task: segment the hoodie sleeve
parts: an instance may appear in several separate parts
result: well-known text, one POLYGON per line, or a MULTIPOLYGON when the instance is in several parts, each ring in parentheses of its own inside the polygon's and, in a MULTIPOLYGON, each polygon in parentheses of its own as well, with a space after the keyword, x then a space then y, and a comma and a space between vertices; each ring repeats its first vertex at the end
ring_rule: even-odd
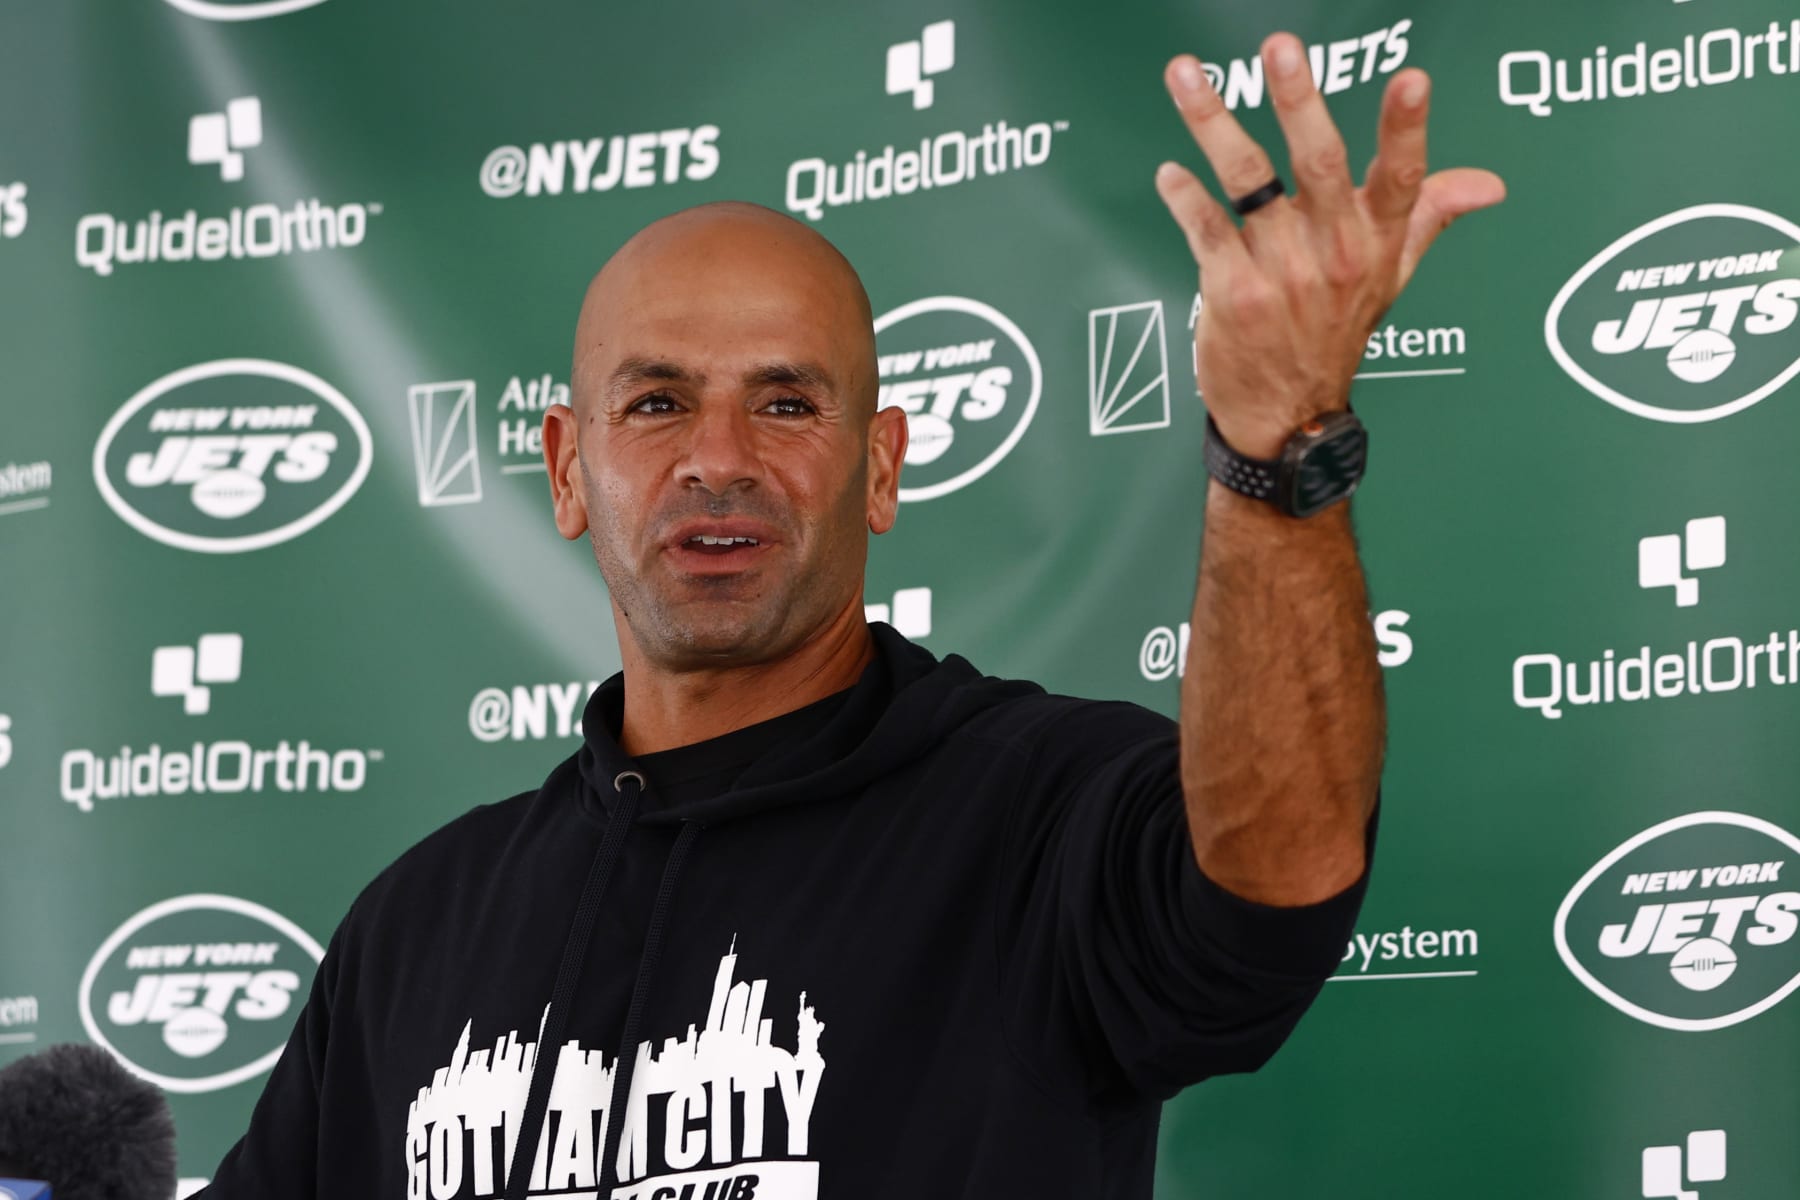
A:
MULTIPOLYGON (((1010 806, 996 912, 997 949, 1007 1038, 1021 1065, 1047 1087, 1094 1097, 1122 1092, 1163 1099, 1211 1075, 1257 1070, 1284 1041, 1344 954, 1366 888, 1368 873, 1338 895, 1313 905, 1283 909, 1240 898, 1203 875, 1192 851, 1179 775, 1178 729, 1170 719, 1130 704, 1086 703, 1042 728, 1010 806)), ((1374 820, 1366 835, 1372 855, 1374 820)))
POLYGON ((312 983, 309 996, 297 1019, 290 1037, 255 1106, 246 1133, 223 1157, 209 1185, 195 1195, 200 1200, 310 1200, 317 1195, 317 1166, 320 1149, 320 1103, 334 995, 347 919, 334 935, 312 983))

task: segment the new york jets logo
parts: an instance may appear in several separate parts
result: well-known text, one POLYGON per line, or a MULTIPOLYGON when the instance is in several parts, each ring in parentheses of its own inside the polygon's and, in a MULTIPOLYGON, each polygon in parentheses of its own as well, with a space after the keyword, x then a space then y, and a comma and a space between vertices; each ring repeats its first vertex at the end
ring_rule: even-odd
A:
POLYGON ((1765 820, 1736 812, 1697 812, 1666 821, 1634 836, 1602 858, 1569 892, 1556 915, 1554 937, 1560 957, 1580 982, 1607 1003, 1642 1022, 1673 1030, 1706 1032, 1751 1019, 1782 1001, 1800 986, 1800 891, 1794 862, 1800 855, 1800 838, 1765 820))
POLYGON ((1556 295, 1544 321, 1547 346, 1562 369, 1594 395, 1634 415, 1665 422, 1694 423, 1716 420, 1749 407, 1775 392, 1800 372, 1800 227, 1776 214, 1738 204, 1709 204, 1686 208, 1655 219, 1619 238, 1583 266, 1556 295))
POLYGON ((261 905, 226 895, 192 894, 157 902, 128 919, 101 944, 82 975, 78 997, 80 1016, 88 1035, 139 1076, 174 1093, 211 1092, 260 1075, 276 1063, 323 951, 318 942, 292 921, 261 905))
POLYGON ((100 494, 119 516, 145 535, 174 547, 210 553, 239 553, 284 542, 320 524, 351 498, 366 477, 372 462, 372 444, 366 420, 337 389, 312 373, 287 364, 255 359, 226 359, 189 366, 155 380, 129 399, 107 423, 94 446, 93 471, 100 494))
POLYGON ((899 492, 900 501, 926 500, 952 492, 988 474, 1018 443, 1030 425, 1041 395, 1042 373, 1036 350, 1015 323, 989 305, 963 297, 939 296, 917 300, 886 313, 873 323, 877 335, 880 407, 899 407, 906 411, 909 437, 899 492))

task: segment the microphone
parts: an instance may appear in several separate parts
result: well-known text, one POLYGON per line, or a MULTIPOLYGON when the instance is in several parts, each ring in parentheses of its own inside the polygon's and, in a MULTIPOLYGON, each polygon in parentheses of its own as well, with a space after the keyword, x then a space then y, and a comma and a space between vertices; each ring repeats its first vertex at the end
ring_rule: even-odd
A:
POLYGON ((176 1188, 175 1126, 162 1091, 129 1072, 102 1048, 83 1044, 62 1044, 21 1059, 0 1070, 0 1175, 49 1182, 56 1200, 169 1200, 176 1188))

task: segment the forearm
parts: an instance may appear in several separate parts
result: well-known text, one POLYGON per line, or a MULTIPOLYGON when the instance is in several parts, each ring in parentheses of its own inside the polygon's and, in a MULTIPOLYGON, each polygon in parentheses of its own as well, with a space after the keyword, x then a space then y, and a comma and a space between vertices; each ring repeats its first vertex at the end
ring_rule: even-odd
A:
POLYGON ((1355 881, 1363 871, 1364 831, 1378 788, 1385 730, 1383 686, 1361 568, 1345 502, 1303 521, 1213 483, 1209 484, 1201 562, 1181 698, 1181 769, 1189 826, 1199 865, 1209 877, 1241 897, 1274 905, 1302 905, 1325 899, 1355 881))
MULTIPOLYGON (((1195 257, 1204 300, 1195 328, 1196 387, 1227 444, 1249 459, 1272 459, 1302 423, 1345 404, 1372 330, 1402 292, 1424 252, 1453 219, 1504 199, 1504 183, 1490 171, 1459 168, 1427 175, 1426 128, 1430 79, 1412 67, 1394 74, 1382 98, 1375 157, 1360 188, 1348 176, 1345 145, 1306 66, 1306 46, 1285 32, 1265 40, 1260 61, 1298 190, 1289 198, 1269 156, 1235 120, 1196 57, 1178 54, 1164 72, 1171 96, 1243 225, 1180 163, 1163 162, 1155 182, 1195 257)), ((1248 899, 1290 907, 1323 900, 1353 883, 1364 869, 1364 831, 1377 793, 1385 729, 1384 698, 1363 580, 1345 503, 1302 521, 1210 484, 1202 558, 1182 693, 1182 780, 1197 863, 1215 882, 1248 899)))

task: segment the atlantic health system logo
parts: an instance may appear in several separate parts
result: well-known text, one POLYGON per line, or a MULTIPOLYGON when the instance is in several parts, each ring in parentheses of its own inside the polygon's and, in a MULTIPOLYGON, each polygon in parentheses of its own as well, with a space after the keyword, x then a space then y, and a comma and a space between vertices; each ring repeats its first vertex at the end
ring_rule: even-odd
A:
MULTIPOLYGON (((480 502, 484 494, 477 416, 478 388, 473 378, 413 384, 407 395, 419 504, 425 508, 480 502)), ((511 375, 493 403, 495 437, 490 443, 502 475, 541 473, 547 469, 542 454, 542 420, 545 409, 570 403, 569 384, 546 373, 538 376, 511 375)))
POLYGON ((475 420, 476 386, 472 379, 414 385, 408 391, 408 407, 412 436, 418 499, 421 507, 439 507, 480 501, 483 495, 475 420))
POLYGON ((8 461, 0 465, 0 516, 49 507, 54 476, 53 464, 46 460, 21 462, 8 461))
POLYGON ((0 995, 0 1045, 19 1044, 35 1041, 37 1036, 35 1028, 40 1018, 41 1007, 38 998, 33 995, 0 995))
POLYGON ((1800 371, 1800 225, 1752 206, 1719 203, 1684 208, 1651 221, 1617 239, 1581 267, 1552 300, 1544 322, 1546 344, 1558 364, 1576 382, 1601 399, 1633 415, 1670 423, 1709 422, 1740 412, 1778 391, 1800 371))
POLYGON ((1088 313, 1089 355, 1089 433, 1094 436, 1168 428, 1171 422, 1168 360, 1163 304, 1158 300, 1093 309, 1088 313))
MULTIPOLYGON (((1172 424, 1167 326, 1161 299, 1094 307, 1088 314, 1088 409, 1090 436, 1168 429, 1172 424)), ((1466 374, 1467 332, 1461 325, 1400 326, 1388 323, 1370 332, 1366 341, 1362 368, 1354 377, 1365 389, 1375 383, 1406 379, 1459 377, 1466 374)), ((1198 379, 1198 348, 1194 335, 1205 302, 1197 290, 1188 309, 1185 343, 1185 375, 1198 379)))
POLYGON ((292 365, 257 359, 225 359, 189 366, 153 381, 129 399, 105 425, 94 447, 93 469, 96 486, 110 507, 138 531, 169 546, 207 553, 237 553, 278 544, 314 528, 342 507, 366 479, 374 453, 366 420, 342 393, 318 376, 292 365))

